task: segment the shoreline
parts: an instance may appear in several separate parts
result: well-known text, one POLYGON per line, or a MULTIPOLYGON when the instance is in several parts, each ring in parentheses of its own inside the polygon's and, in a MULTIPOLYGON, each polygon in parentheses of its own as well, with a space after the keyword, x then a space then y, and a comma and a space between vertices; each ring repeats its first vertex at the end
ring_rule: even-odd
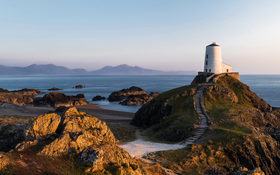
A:
MULTIPOLYGON (((47 113, 54 112, 56 108, 48 106, 35 106, 31 104, 20 106, 14 104, 6 103, 0 103, 0 115, 3 116, 14 116, 27 118, 30 117, 30 118, 38 116, 47 113)), ((82 111, 94 116, 106 122, 126 122, 130 121, 133 117, 135 113, 129 112, 119 111, 107 109, 102 108, 95 104, 86 104, 88 105, 74 106, 80 111, 82 111)))

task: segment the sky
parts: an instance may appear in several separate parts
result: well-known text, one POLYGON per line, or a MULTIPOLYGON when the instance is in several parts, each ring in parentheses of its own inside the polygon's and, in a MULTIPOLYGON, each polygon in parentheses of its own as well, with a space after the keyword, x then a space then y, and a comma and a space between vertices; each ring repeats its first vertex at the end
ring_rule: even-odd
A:
POLYGON ((280 74, 280 0, 236 0, 232 1, 222 0, 78 0, 0 0, 0 64, 11 66, 26 66, 32 64, 47 64, 51 63, 72 68, 85 68, 89 70, 97 69, 107 65, 113 66, 123 64, 135 65, 153 69, 173 71, 178 70, 190 70, 199 71, 203 70, 205 46, 215 41, 222 46, 223 61, 233 66, 233 70, 245 74, 280 74))

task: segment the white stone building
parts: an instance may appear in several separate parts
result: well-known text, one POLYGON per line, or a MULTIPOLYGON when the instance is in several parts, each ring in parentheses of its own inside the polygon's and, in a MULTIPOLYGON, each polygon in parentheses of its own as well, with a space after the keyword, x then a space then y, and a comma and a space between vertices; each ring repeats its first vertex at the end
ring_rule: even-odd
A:
POLYGON ((215 74, 228 73, 232 72, 232 67, 229 65, 225 64, 222 62, 222 58, 221 49, 219 45, 214 42, 206 47, 205 61, 204 64, 204 70, 203 72, 213 73, 215 74))

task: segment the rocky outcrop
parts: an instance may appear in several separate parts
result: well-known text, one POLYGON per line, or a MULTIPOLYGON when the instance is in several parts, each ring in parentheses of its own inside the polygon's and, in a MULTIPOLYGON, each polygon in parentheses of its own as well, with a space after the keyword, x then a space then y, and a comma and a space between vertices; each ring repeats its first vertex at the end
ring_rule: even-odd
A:
POLYGON ((147 95, 148 94, 136 95, 131 95, 127 97, 124 101, 120 102, 120 104, 130 106, 134 106, 141 105, 145 104, 149 102, 154 98, 159 95, 159 93, 153 92, 151 93, 147 95))
POLYGON ((34 119, 33 120, 30 125, 25 135, 29 138, 39 139, 39 138, 48 136, 49 135, 54 135, 56 132, 59 125, 61 121, 61 116, 55 113, 49 113, 51 114, 47 114, 41 115, 34 119))
POLYGON ((85 86, 80 84, 75 86, 72 88, 78 89, 85 88, 85 86))
POLYGON ((25 133, 27 137, 25 141, 17 145, 17 151, 23 151, 28 149, 31 147, 39 147, 39 151, 38 154, 45 155, 50 157, 69 156, 77 157, 79 161, 87 163, 87 172, 102 172, 104 173, 108 171, 107 167, 115 167, 120 172, 124 174, 137 174, 139 170, 136 159, 131 158, 129 154, 117 145, 118 142, 115 138, 113 134, 107 126, 106 123, 94 117, 82 112, 78 112, 76 108, 72 107, 73 108, 64 108, 64 111, 60 109, 61 114, 52 113, 39 116, 33 119, 25 133))
POLYGON ((149 94, 144 90, 138 87, 134 86, 133 86, 127 89, 123 89, 119 91, 116 91, 110 94, 108 98, 108 100, 112 102, 115 101, 121 101, 120 104, 130 106, 134 106, 141 105, 145 104, 149 102, 154 98, 160 94, 156 92, 152 92, 149 94))
POLYGON ((238 103, 238 98, 234 92, 234 91, 230 89, 225 87, 215 86, 208 86, 206 87, 206 91, 207 91, 217 98, 219 98, 223 99, 232 103, 238 103))
POLYGON ((182 97, 191 97, 196 93, 196 89, 194 88, 190 88, 190 89, 183 87, 181 92, 173 92, 175 93, 166 92, 159 96, 159 99, 156 98, 152 100, 148 103, 144 105, 136 112, 134 117, 132 121, 132 124, 145 128, 146 128, 159 123, 165 118, 171 115, 173 106, 168 102, 178 99, 182 97), (163 96, 164 98, 161 97, 163 96))
POLYGON ((0 126, 0 152, 6 152, 12 149, 19 143, 25 140, 25 134, 24 134, 27 127, 27 124, 25 123, 18 123, 14 124, 7 124, 3 126, 0 126))
POLYGON ((51 88, 47 90, 50 91, 55 91, 62 90, 62 89, 54 87, 51 88))
POLYGON ((51 93, 44 95, 46 96, 36 98, 34 101, 34 105, 38 105, 36 106, 43 105, 49 105, 53 107, 58 107, 63 106, 70 107, 68 106, 83 105, 88 104, 88 102, 84 96, 83 94, 79 94, 75 96, 68 96, 63 93, 53 92, 51 93))
POLYGON ((11 162, 8 156, 1 152, 0 153, 0 173, 1 175, 1 170, 5 169, 11 162))
POLYGON ((225 91, 233 91, 236 95, 238 98, 238 103, 247 105, 248 104, 264 112, 270 112, 272 111, 272 107, 261 98, 255 93, 250 90, 250 87, 236 79, 229 76, 224 76, 218 79, 215 86, 220 86, 218 87, 224 89, 224 91, 220 91, 221 94, 224 94, 225 91), (229 90, 225 90, 226 87, 229 90))
POLYGON ((36 95, 41 94, 42 93, 38 90, 32 89, 24 89, 15 91, 11 91, 3 90, 3 88, 1 92, 0 90, 0 102, 7 103, 9 103, 19 105, 21 106, 27 104, 32 104, 34 101, 36 95))
POLYGON ((92 101, 98 101, 105 100, 107 98, 99 95, 98 95, 94 97, 93 96, 92 101))
POLYGON ((8 92, 8 90, 6 89, 0 88, 0 93, 3 92, 8 92))
POLYGON ((128 96, 133 95, 148 95, 148 93, 144 90, 138 87, 134 86, 131 87, 127 89, 123 89, 119 91, 116 91, 110 94, 108 98, 108 100, 112 102, 115 101, 121 101, 127 98, 128 96))
POLYGON ((153 100, 149 103, 144 105, 136 112, 132 122, 133 125, 140 126, 144 128, 147 128, 153 125, 160 123, 161 120, 166 117, 170 115, 172 111, 172 106, 165 102, 160 102, 153 100))

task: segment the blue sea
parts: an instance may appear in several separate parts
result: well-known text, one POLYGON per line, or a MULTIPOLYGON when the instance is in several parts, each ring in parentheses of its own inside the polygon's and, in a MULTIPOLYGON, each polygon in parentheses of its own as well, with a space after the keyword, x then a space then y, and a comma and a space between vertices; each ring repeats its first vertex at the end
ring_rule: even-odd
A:
MULTIPOLYGON (((57 76, 0 76, 0 88, 4 88, 10 90, 16 90, 24 88, 29 88, 38 89, 44 92, 48 92, 47 89, 54 87, 61 88, 62 90, 57 92, 62 92, 68 95, 75 95, 81 93, 83 93, 89 102, 96 104, 104 108, 122 111, 135 112, 139 109, 139 107, 131 106, 124 106, 120 105, 116 102, 112 103, 107 101, 93 102, 91 100, 94 96, 99 95, 108 97, 111 92, 132 86, 138 86, 149 92, 163 92, 167 90, 181 86, 190 84, 195 75, 169 75, 147 76, 122 76, 118 75, 114 76, 108 75, 87 75, 83 76, 79 75, 75 76, 65 75, 59 75, 57 76), (74 89, 73 86, 80 84, 87 86, 83 89, 74 89)), ((280 75, 241 75, 240 80, 250 86, 252 90, 274 107, 280 107, 280 75)))

